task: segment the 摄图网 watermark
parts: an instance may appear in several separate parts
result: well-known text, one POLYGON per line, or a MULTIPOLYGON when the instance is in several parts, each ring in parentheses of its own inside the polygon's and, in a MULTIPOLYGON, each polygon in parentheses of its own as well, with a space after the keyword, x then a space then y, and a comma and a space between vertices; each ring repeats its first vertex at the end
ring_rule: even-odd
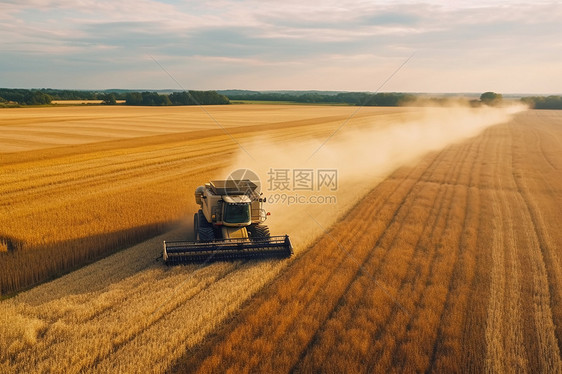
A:
POLYGON ((267 173, 267 181, 266 186, 262 186, 261 179, 258 174, 249 169, 239 169, 232 172, 227 179, 232 181, 234 185, 238 184, 243 185, 242 181, 251 181, 255 187, 252 191, 254 191, 261 196, 264 195, 266 203, 271 204, 296 205, 295 204, 337 204, 337 197, 334 193, 338 188, 338 170, 325 168, 270 168, 267 173), (332 195, 327 193, 332 191, 332 195))
POLYGON ((270 168, 268 172, 268 178, 267 180, 269 191, 321 191, 323 190, 336 191, 338 187, 338 176, 337 169, 323 169, 301 168, 297 169, 281 168, 270 168))
POLYGON ((333 192, 337 191, 338 185, 338 174, 337 169, 289 168, 270 168, 267 174, 268 176, 267 183, 269 195, 267 202, 273 204, 295 205, 296 204, 337 204, 337 197, 332 194, 328 195, 322 194, 307 194, 310 192, 325 192, 329 191, 333 192))

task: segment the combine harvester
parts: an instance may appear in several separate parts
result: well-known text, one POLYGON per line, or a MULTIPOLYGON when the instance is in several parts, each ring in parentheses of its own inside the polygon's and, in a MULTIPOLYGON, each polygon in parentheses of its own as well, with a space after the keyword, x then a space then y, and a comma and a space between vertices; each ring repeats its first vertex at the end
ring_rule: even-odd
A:
POLYGON ((195 200, 202 207, 194 216, 194 231, 197 240, 193 242, 187 241, 164 241, 163 258, 166 264, 172 264, 248 258, 288 258, 294 253, 288 235, 280 236, 271 236, 268 227, 263 224, 269 214, 263 208, 263 204, 266 200, 257 191, 257 184, 247 179, 216 180, 198 187, 195 192, 195 200))

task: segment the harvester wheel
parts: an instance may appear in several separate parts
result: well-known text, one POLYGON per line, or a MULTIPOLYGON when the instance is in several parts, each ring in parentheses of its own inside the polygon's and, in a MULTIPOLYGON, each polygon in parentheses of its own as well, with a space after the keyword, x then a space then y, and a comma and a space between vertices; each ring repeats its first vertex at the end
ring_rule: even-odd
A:
POLYGON ((214 229, 212 224, 207 221, 202 211, 200 209, 197 214, 198 218, 197 229, 196 236, 197 234, 197 240, 204 241, 211 241, 215 239, 214 229))
POLYGON ((247 229, 250 234, 251 239, 266 239, 271 237, 270 232, 268 226, 264 225, 250 225, 247 229))

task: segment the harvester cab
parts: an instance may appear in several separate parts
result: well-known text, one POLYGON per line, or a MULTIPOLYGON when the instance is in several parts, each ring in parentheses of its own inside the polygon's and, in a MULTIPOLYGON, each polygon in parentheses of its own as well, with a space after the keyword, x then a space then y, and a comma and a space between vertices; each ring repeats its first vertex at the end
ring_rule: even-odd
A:
POLYGON ((194 216, 194 231, 196 238, 195 242, 180 241, 164 242, 163 259, 168 264, 191 262, 202 262, 232 259, 263 257, 290 257, 293 252, 291 243, 288 235, 280 236, 271 236, 268 227, 264 223, 268 215, 262 205, 267 201, 257 190, 257 185, 248 179, 234 180, 227 180, 216 180, 198 187, 195 192, 196 203, 200 205, 200 209, 194 216))

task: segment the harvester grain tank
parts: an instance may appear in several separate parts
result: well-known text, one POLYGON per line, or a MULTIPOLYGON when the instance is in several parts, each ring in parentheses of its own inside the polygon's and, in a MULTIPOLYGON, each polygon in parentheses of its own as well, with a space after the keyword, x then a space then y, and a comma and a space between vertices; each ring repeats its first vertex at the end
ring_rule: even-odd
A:
POLYGON ((199 211, 194 215, 194 232, 196 236, 196 241, 172 241, 164 242, 163 259, 168 264, 211 261, 232 259, 274 257, 283 258, 290 257, 293 252, 292 246, 288 235, 278 236, 271 236, 268 228, 264 223, 268 215, 262 205, 267 201, 257 190, 257 185, 249 179, 236 180, 232 179, 225 180, 215 180, 198 187, 195 192, 195 198, 200 207, 199 211))

